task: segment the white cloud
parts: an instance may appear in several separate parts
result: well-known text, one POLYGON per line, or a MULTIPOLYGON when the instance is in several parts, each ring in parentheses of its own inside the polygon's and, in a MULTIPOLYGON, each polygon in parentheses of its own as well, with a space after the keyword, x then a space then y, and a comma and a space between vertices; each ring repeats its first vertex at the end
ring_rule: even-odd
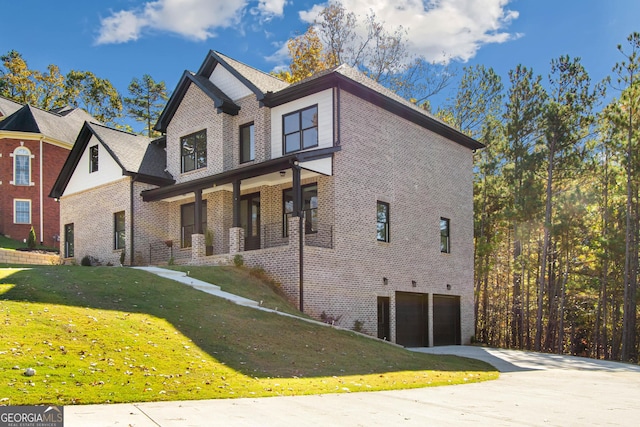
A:
MULTIPOLYGON (((362 18, 371 12, 375 13, 377 20, 385 23, 385 27, 390 30, 401 26, 408 31, 407 36, 410 52, 424 57, 431 61, 442 61, 444 57, 466 61, 473 57, 481 46, 490 43, 502 43, 519 36, 510 33, 505 30, 512 21, 518 17, 518 12, 506 9, 510 0, 340 0, 345 8, 362 18)), ((315 5, 309 10, 300 12, 300 19, 306 22, 312 22, 324 5, 315 5)))
POLYGON ((279 16, 283 15, 284 7, 287 2, 286 0, 259 0, 258 9, 262 15, 267 16, 279 16))
MULTIPOLYGON (((130 10, 114 12, 109 17, 102 19, 99 34, 96 40, 97 44, 121 43, 136 40, 148 31, 164 31, 180 35, 184 37, 200 41, 214 37, 216 29, 231 27, 238 24, 248 6, 249 0, 159 0, 145 3, 141 8, 130 10)), ((286 0, 259 0, 256 10, 261 17, 267 19, 282 15, 286 0)))

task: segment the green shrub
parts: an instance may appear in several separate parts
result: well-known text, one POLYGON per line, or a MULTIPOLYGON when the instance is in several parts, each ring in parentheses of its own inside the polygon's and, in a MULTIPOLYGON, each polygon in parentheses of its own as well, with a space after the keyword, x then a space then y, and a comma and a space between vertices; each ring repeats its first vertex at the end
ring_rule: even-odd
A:
POLYGON ((81 265, 84 266, 92 266, 92 257, 88 255, 86 255, 82 258, 81 263, 81 265))
POLYGON ((244 260, 241 254, 236 254, 233 259, 234 265, 237 267, 242 267, 244 264, 244 260))
POLYGON ((32 226, 29 232, 27 243, 27 247, 30 249, 35 249, 36 245, 36 234, 34 229, 33 226, 32 226))
POLYGON ((126 254, 126 251, 123 249, 120 254, 119 261, 120 261, 120 265, 124 265, 125 258, 126 254))

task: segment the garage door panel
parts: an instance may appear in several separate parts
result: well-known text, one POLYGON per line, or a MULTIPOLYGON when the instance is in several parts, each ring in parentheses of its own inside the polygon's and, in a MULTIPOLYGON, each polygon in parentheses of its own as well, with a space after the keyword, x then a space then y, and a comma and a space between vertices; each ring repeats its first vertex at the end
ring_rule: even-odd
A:
POLYGON ((428 294, 396 292, 396 343, 408 347, 420 347, 428 345, 428 294))
POLYGON ((461 344, 460 324, 460 297, 448 295, 433 295, 433 342, 434 346, 449 345, 457 345, 461 344))

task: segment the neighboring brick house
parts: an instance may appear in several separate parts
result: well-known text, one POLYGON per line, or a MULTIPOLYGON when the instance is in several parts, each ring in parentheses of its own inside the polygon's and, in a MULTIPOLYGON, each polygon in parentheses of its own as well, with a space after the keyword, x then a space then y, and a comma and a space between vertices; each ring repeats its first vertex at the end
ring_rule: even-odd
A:
POLYGON ((0 234, 19 240, 26 239, 32 226, 40 243, 50 247, 57 247, 59 243, 59 206, 56 201, 47 197, 65 161, 83 123, 93 118, 83 110, 67 108, 46 111, 26 105, 22 106, 4 98, 0 98, 0 115, 9 114, 0 118, 0 234))
MULTIPOLYGON (((409 346, 469 343, 473 332, 473 151, 483 145, 441 122, 350 67, 344 65, 291 85, 211 50, 197 73, 185 72, 155 127, 166 136, 166 170, 176 182, 131 192, 133 232, 126 226, 124 240, 134 240, 130 262, 155 264, 170 261, 204 265, 225 262, 240 254, 247 266, 263 268, 282 284, 285 293, 311 316, 337 319, 337 324, 409 346), (213 237, 207 257, 205 236, 208 230, 213 237)), ((126 185, 118 189, 82 180, 72 195, 67 183, 75 167, 65 168, 51 194, 61 199, 63 224, 75 224, 75 258, 113 251, 111 239, 79 241, 80 223, 87 214, 80 206, 100 200, 118 200, 110 211, 107 204, 91 211, 91 221, 115 232, 118 222, 115 215, 124 208, 120 201, 126 185)))

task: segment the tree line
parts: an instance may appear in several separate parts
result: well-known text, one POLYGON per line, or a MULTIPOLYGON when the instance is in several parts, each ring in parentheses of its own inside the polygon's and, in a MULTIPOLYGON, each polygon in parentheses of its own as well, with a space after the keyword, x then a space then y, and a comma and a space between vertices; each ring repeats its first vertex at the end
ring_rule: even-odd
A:
MULTIPOLYGON (((455 94, 435 109, 434 115, 486 145, 474 157, 475 297, 476 341, 487 345, 637 362, 640 339, 637 318, 640 224, 640 156, 637 149, 640 130, 640 34, 634 33, 619 47, 620 62, 612 65, 612 77, 594 83, 578 57, 561 56, 552 60, 545 76, 522 64, 510 71, 506 83, 493 70, 482 65, 463 67, 455 94)), ((409 55, 403 28, 390 33, 373 14, 361 19, 338 4, 330 3, 306 32, 290 39, 287 45, 291 61, 288 68, 273 74, 289 82, 297 82, 345 62, 425 109, 431 111, 430 99, 453 81, 458 72, 452 66, 409 55)), ((107 123, 114 122, 122 111, 119 95, 108 82, 89 73, 73 71, 63 78, 53 65, 43 74, 30 72, 19 54, 12 52, 2 58, 5 70, 0 73, 0 95, 47 109, 62 103, 82 107, 107 123)), ((167 97, 164 83, 156 83, 146 74, 142 80, 134 79, 129 87, 131 98, 124 98, 127 114, 144 123, 148 134, 167 97)))
POLYGON ((482 66, 466 67, 455 96, 438 110, 438 116, 484 143, 486 148, 478 152, 475 159, 475 290, 476 340, 488 345, 628 361, 638 361, 637 288, 638 267, 640 158, 638 154, 640 83, 640 34, 634 33, 628 37, 627 44, 618 46, 622 61, 612 66, 613 75, 601 82, 593 82, 579 59, 562 56, 551 61, 548 74, 544 77, 521 65, 510 71, 505 85, 492 69, 482 66), (607 90, 614 94, 613 99, 605 104, 607 90))
POLYGON ((28 104, 48 111, 59 107, 70 106, 83 109, 104 124, 131 131, 131 126, 123 123, 122 118, 130 118, 145 125, 140 133, 151 136, 158 136, 153 127, 169 96, 164 81, 157 82, 147 73, 140 78, 133 78, 128 86, 129 97, 123 97, 108 79, 100 78, 90 71, 71 70, 64 76, 57 65, 50 64, 44 72, 29 68, 27 62, 19 52, 13 50, 0 57, 2 65, 0 69, 0 96, 10 99, 22 104, 28 104))

